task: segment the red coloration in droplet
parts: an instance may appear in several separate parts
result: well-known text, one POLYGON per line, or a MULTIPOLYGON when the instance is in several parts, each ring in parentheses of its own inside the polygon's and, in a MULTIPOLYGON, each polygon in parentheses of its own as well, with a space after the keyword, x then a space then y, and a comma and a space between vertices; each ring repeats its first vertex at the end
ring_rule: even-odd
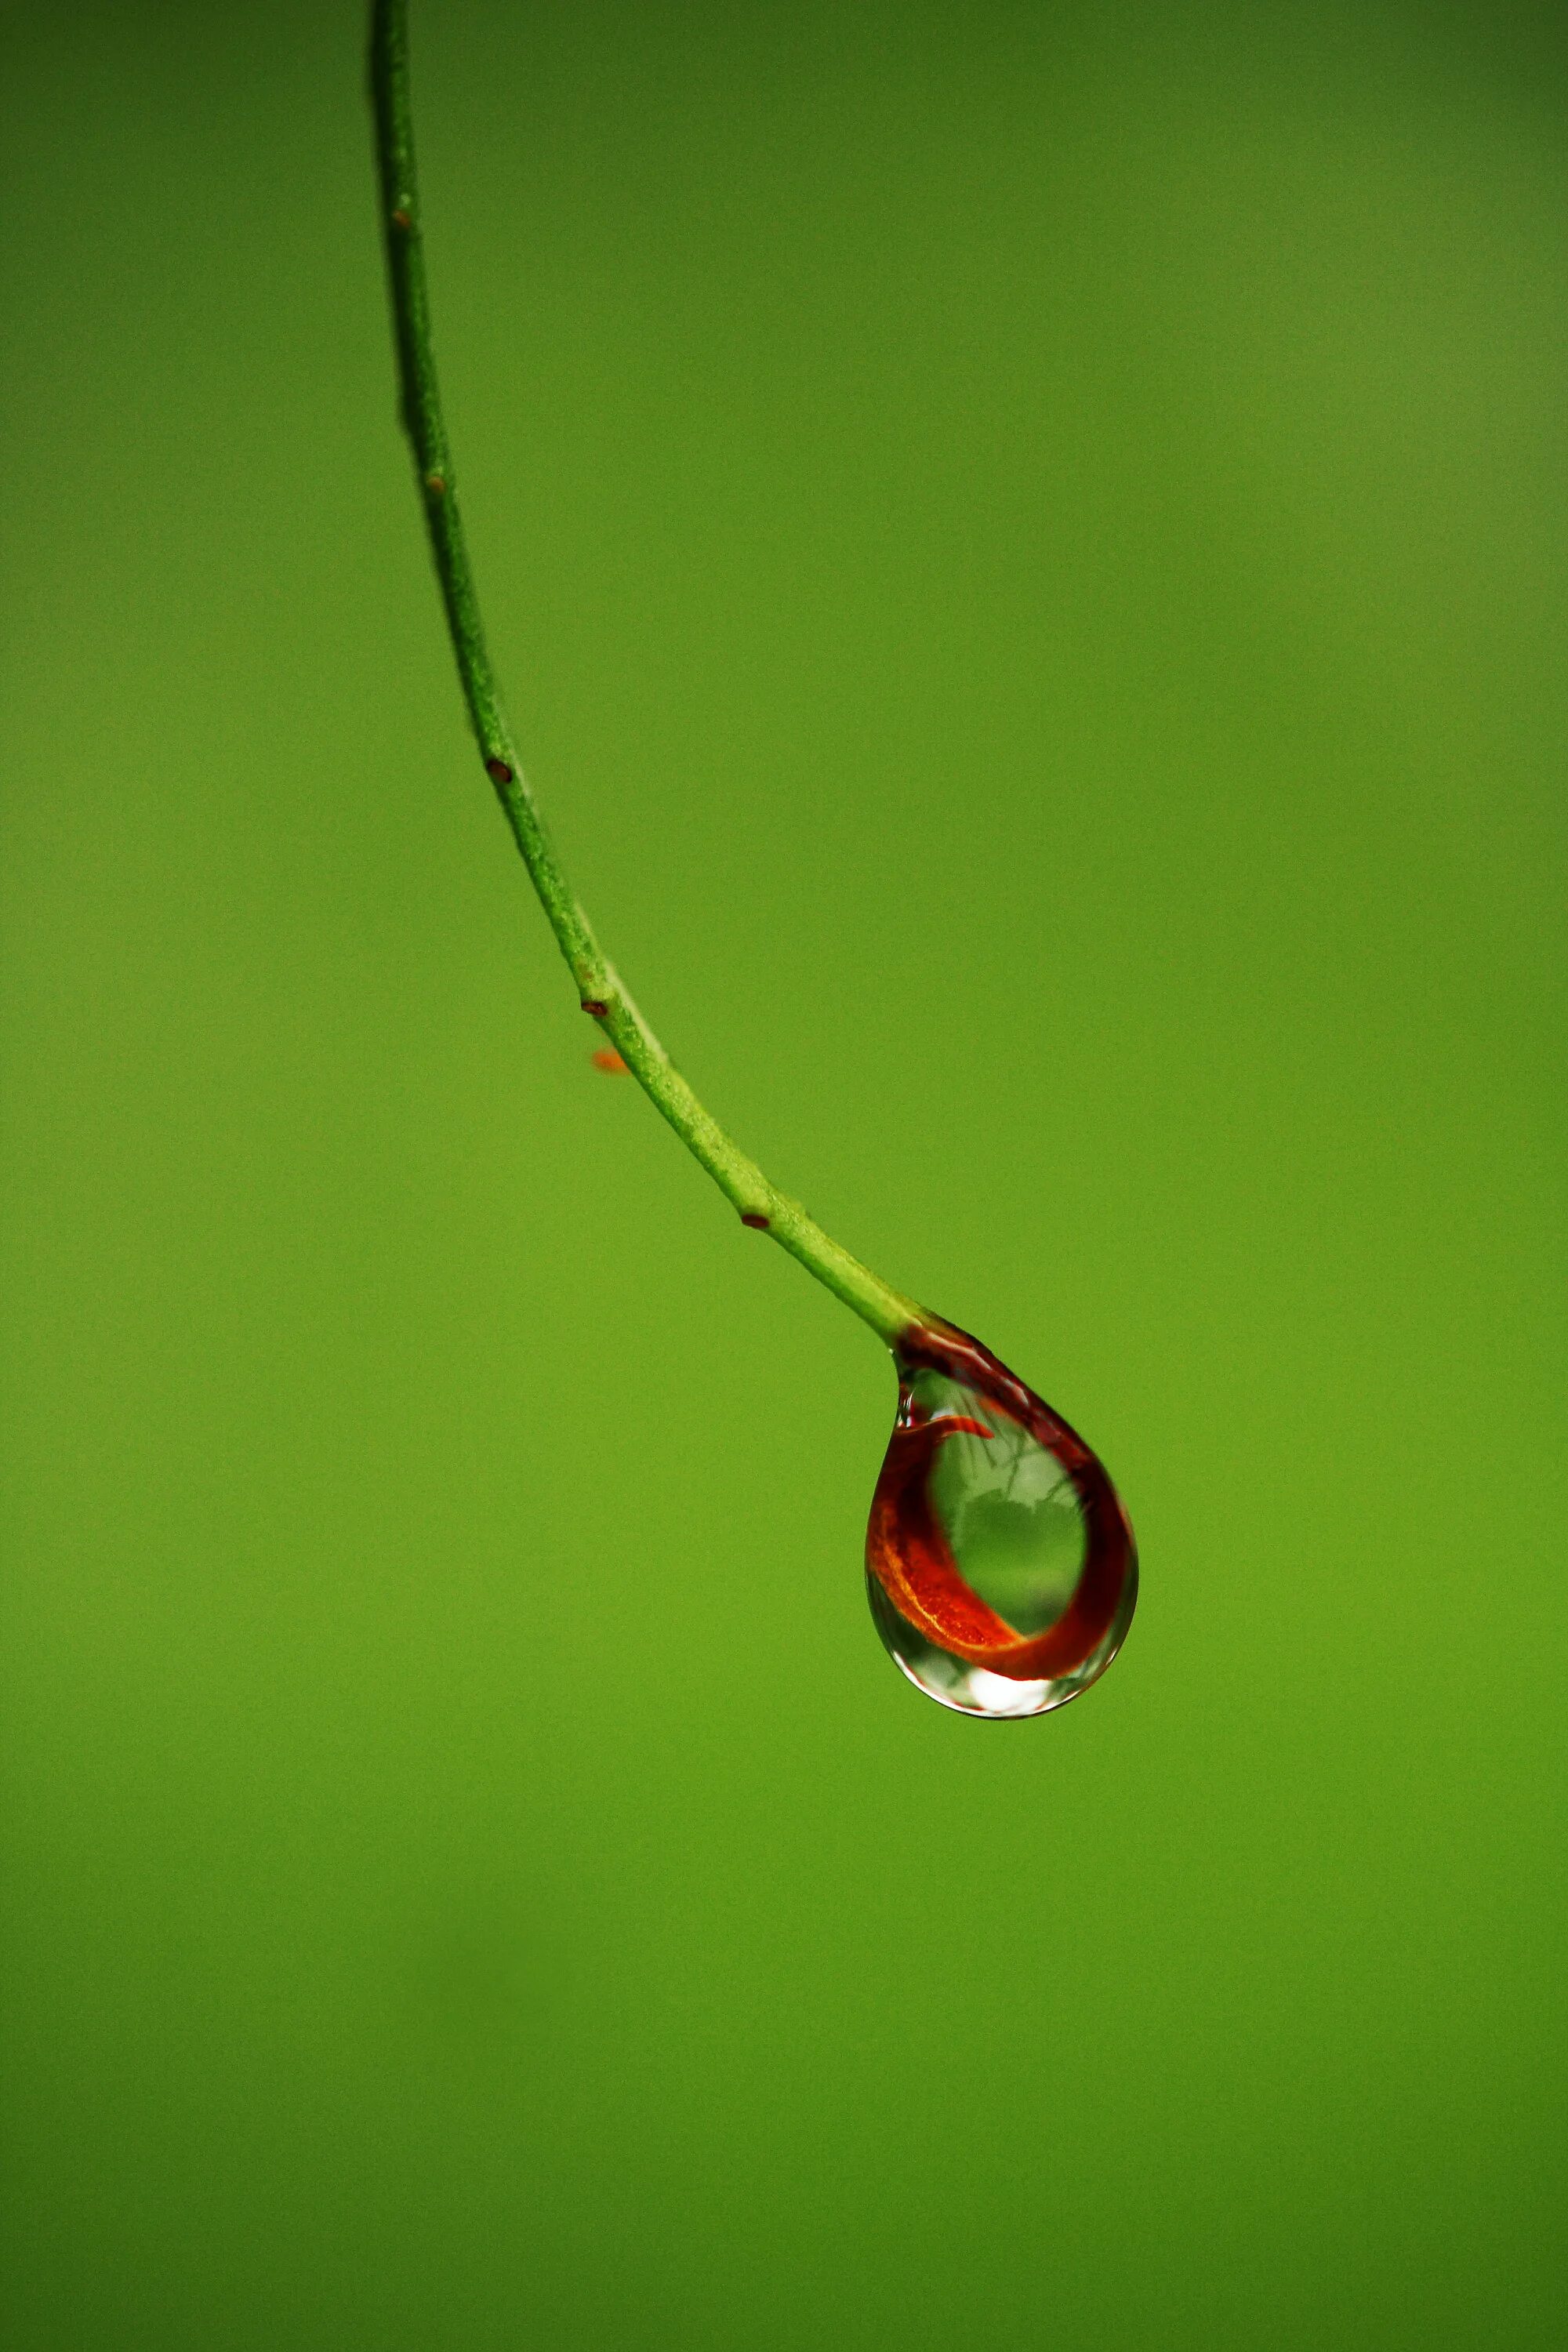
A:
POLYGON ((771 1221, 768 1215, 763 1213, 741 1212, 741 1223, 749 1229, 765 1231, 770 1229, 771 1221))
POLYGON ((905 1397, 873 1496, 867 1546, 867 1564, 900 1615, 931 1643, 971 1664, 1016 1681, 1045 1680, 1070 1674, 1088 1661, 1113 1625, 1135 1559, 1131 1531, 1121 1502, 1103 1466, 1079 1435, 979 1341, 943 1322, 910 1326, 894 1347, 905 1397), (1021 1427, 1059 1462, 1073 1487, 1086 1531, 1086 1554, 1072 1600, 1058 1620, 1044 1633, 1026 1636, 1009 1624, 972 1589, 959 1567, 930 1493, 930 1479, 941 1444, 953 1434, 994 1435, 984 1423, 952 1413, 919 1418, 907 1395, 907 1375, 926 1367, 962 1385, 1021 1427))
POLYGON ((627 1074, 628 1066, 620 1054, 613 1047, 602 1047, 594 1051, 591 1056, 592 1065, 597 1069, 610 1075, 627 1074))
MULTIPOLYGON (((437 471, 426 476, 426 488, 432 496, 439 498, 445 496, 447 488, 445 478, 437 471)), ((493 775, 495 766, 501 763, 493 763, 490 770, 493 775)), ((506 781, 502 777, 500 781, 506 781)))
POLYGON ((504 784, 513 780, 513 771, 506 761, 499 758, 489 758, 485 762, 487 772, 496 784, 504 784))
POLYGON ((584 1013, 596 1018, 605 1016, 608 1011, 608 1005, 605 1001, 595 998, 582 999, 581 1008, 584 1013))
POLYGON ((408 211, 401 206, 393 210, 390 216, 393 225, 399 229, 406 231, 412 227, 412 218, 408 211))

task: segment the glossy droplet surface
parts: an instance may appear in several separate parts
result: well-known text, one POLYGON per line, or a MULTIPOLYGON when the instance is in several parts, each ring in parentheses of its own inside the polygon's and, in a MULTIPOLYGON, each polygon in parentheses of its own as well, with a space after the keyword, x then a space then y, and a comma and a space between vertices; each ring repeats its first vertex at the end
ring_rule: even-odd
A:
POLYGON ((899 1413, 873 1497, 867 1545, 868 1587, 873 1618, 887 1649, 910 1681, 939 1703, 963 1713, 995 1719, 1034 1716, 1061 1706, 1089 1686, 1113 1660, 1131 1622, 1137 1594, 1136 1550, 1125 1512, 1102 1465, 1073 1430, 981 1344, 952 1326, 911 1326, 894 1350, 900 1382, 899 1413))

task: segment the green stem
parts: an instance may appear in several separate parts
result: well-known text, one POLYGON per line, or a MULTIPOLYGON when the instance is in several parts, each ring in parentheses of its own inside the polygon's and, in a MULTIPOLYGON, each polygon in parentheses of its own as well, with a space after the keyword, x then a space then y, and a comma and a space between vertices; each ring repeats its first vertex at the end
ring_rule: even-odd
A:
POLYGON ((600 946, 553 850, 522 769, 489 658, 461 521, 434 358, 420 225, 410 104, 406 0, 372 0, 371 74, 385 237, 404 422, 412 447, 457 666, 480 755, 580 996, 654 1104, 748 1223, 766 1232, 889 1343, 928 1317, 914 1302, 891 1288, 827 1234, 796 1201, 779 1191, 722 1130, 673 1065, 600 946))

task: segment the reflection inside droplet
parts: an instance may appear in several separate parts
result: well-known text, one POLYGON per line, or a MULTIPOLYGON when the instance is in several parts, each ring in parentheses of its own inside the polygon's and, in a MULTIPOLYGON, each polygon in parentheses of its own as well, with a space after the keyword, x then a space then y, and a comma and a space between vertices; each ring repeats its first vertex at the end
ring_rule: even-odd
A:
POLYGON ((894 1351, 900 1383, 898 1416, 873 1498, 867 1549, 868 1594, 874 1621, 889 1654, 917 1687, 956 1711, 998 1719, 1043 1714, 1076 1696, 1105 1671, 1124 1639, 1136 1600, 1137 1565, 1131 1528, 1103 1465, 1067 1424, 982 1345, 950 1325, 911 1326, 894 1351))

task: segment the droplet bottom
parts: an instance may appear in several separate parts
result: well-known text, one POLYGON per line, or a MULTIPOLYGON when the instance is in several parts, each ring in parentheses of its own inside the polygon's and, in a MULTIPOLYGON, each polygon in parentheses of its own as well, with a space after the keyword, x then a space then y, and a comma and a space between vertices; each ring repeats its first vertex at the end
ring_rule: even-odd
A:
POLYGON ((873 1620, 892 1659, 917 1687, 949 1708, 991 1720, 1037 1716, 1062 1706, 1089 1687, 1109 1666, 1125 1638, 1138 1596, 1136 1548, 1125 1512, 1102 1464, 1074 1431, 981 1343, 951 1325, 934 1321, 910 1326, 893 1350, 900 1386, 897 1418, 874 1494, 867 1540, 868 1589, 873 1620))

